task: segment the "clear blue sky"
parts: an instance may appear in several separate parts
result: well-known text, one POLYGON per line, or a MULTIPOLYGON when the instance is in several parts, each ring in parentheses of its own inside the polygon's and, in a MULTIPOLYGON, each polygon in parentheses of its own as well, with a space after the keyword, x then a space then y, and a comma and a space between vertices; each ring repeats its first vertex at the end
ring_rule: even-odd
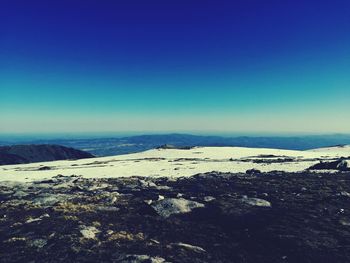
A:
POLYGON ((0 133, 53 132, 158 131, 245 132, 310 132, 314 133, 337 132, 350 133, 350 0, 319 1, 259 0, 223 1, 217 0, 179 1, 133 1, 70 0, 34 1, 2 0, 0 6, 0 133))

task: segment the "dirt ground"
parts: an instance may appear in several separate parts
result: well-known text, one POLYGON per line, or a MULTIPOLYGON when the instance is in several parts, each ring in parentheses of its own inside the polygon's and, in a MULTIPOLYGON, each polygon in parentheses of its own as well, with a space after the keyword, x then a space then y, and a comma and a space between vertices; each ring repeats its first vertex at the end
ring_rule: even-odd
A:
POLYGON ((84 179, 78 176, 58 176, 51 180, 32 183, 0 183, 0 262, 192 262, 269 262, 350 262, 350 172, 332 174, 307 172, 303 173, 286 173, 280 172, 241 174, 223 174, 212 172, 191 177, 177 179, 136 177, 111 179, 84 179))

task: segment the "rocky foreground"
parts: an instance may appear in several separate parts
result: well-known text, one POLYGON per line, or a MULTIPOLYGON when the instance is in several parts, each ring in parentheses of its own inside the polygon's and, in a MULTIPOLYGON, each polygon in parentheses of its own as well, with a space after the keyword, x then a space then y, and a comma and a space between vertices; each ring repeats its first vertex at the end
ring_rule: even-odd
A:
POLYGON ((209 173, 178 179, 133 177, 129 178, 101 179, 86 179, 76 176, 57 176, 49 180, 32 183, 1 182, 0 190, 0 262, 222 262, 350 262, 350 172, 340 172, 333 174, 271 172, 266 174, 251 170, 249 174, 209 173))

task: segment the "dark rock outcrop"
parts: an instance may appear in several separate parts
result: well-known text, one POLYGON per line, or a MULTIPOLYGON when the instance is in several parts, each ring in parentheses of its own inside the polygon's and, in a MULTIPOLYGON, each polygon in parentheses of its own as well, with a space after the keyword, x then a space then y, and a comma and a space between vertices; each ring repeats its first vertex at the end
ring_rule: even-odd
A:
POLYGON ((188 150, 194 148, 191 146, 181 146, 183 147, 173 145, 171 144, 166 144, 162 145, 156 148, 159 149, 177 149, 188 150))
POLYGON ((348 163, 345 159, 341 158, 340 159, 335 161, 329 162, 325 162, 321 161, 318 163, 310 167, 309 166, 309 170, 333 170, 346 171, 350 171, 350 168, 348 167, 348 163))
POLYGON ((262 172, 260 170, 256 169, 252 168, 254 169, 250 169, 246 170, 246 174, 252 175, 255 174, 259 174, 262 172))
POLYGON ((22 145, 4 146, 0 147, 0 165, 15 164, 19 164, 37 162, 49 161, 71 159, 75 159, 90 158, 95 157, 91 154, 80 150, 57 145, 52 145, 44 144, 42 145, 22 145))

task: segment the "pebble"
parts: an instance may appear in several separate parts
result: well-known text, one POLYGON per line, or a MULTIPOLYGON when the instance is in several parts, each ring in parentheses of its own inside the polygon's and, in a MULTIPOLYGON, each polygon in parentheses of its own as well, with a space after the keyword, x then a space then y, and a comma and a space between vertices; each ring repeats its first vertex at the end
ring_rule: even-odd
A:
POLYGON ((205 196, 203 200, 206 202, 210 202, 216 199, 215 197, 211 196, 205 196))
POLYGON ((81 228, 80 232, 84 238, 89 239, 94 239, 96 238, 96 234, 98 234, 100 232, 96 227, 92 226, 83 226, 85 225, 79 227, 81 228))
POLYGON ((29 241, 29 245, 40 249, 41 248, 42 248, 47 244, 47 240, 45 239, 35 239, 31 241, 29 241))
POLYGON ((148 255, 127 255, 121 258, 120 258, 118 262, 125 263, 166 263, 165 259, 157 256, 156 257, 152 257, 148 255))
POLYGON ((350 197, 350 193, 345 191, 341 191, 343 192, 340 192, 340 195, 344 197, 350 197))
POLYGON ((268 201, 263 199, 257 198, 243 198, 240 200, 245 203, 253 206, 264 207, 271 207, 271 203, 268 201))
POLYGON ((198 246, 195 246, 190 244, 179 242, 177 243, 171 243, 170 246, 174 246, 183 248, 189 250, 193 251, 197 253, 204 253, 207 251, 202 248, 198 246))

